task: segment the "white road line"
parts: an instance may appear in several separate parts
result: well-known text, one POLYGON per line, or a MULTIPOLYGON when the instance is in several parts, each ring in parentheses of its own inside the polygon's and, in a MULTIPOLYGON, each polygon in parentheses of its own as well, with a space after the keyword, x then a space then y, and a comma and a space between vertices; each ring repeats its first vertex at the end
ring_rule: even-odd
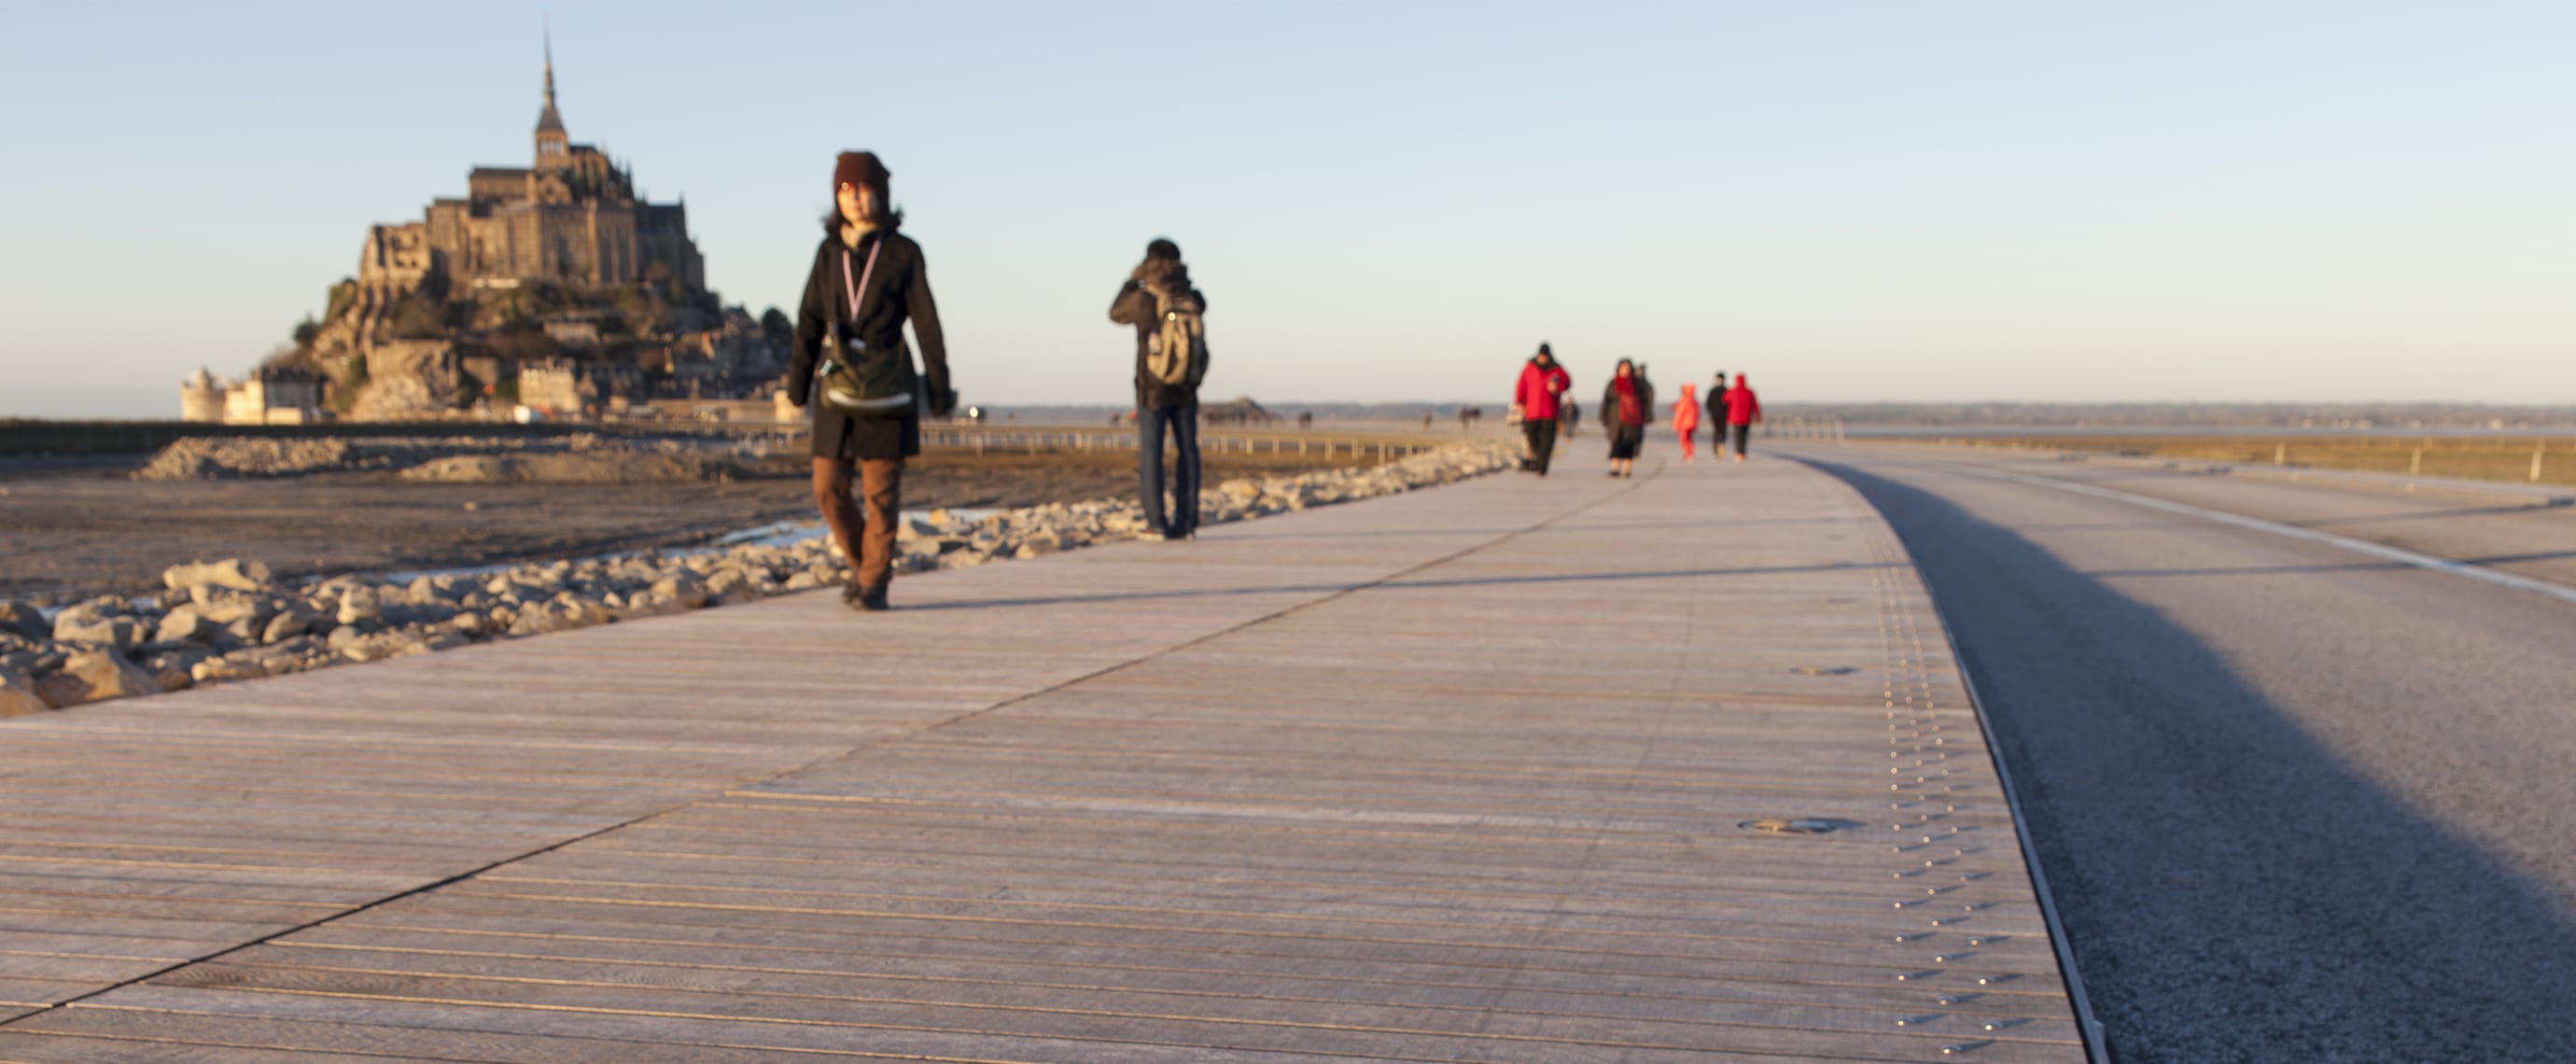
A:
POLYGON ((2576 588, 2474 564, 2292 525, 2090 485, 1997 470, 1979 470, 1978 475, 2106 499, 2316 543, 2354 553, 2457 576, 2576 604, 2576 588))

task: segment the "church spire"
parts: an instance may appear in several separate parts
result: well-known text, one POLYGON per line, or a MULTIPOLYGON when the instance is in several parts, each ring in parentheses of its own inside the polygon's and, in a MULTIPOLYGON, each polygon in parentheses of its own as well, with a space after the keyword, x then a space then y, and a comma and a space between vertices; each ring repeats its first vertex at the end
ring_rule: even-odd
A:
POLYGON ((555 83, 551 60, 550 27, 544 34, 544 104, 536 130, 542 140, 545 134, 555 134, 558 140, 566 133, 557 109, 555 83))

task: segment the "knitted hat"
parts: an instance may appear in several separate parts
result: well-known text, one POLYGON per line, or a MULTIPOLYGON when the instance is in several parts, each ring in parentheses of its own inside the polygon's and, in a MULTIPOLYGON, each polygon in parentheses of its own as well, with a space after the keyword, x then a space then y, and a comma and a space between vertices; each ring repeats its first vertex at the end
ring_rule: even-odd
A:
POLYGON ((882 195, 887 189, 891 174, 873 152, 843 152, 838 155, 833 176, 833 191, 836 196, 840 187, 845 184, 874 189, 882 195))

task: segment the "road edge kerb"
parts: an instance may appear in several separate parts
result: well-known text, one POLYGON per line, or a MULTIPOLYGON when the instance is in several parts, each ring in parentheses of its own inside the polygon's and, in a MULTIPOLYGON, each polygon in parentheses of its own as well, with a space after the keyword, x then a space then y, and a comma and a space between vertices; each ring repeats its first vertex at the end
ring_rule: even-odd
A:
POLYGON ((1783 455, 1787 459, 1827 477, 1849 489, 1879 518, 1921 585, 1985 742, 1987 752, 2012 817, 2016 836, 2061 974, 2089 1064, 2115 1064, 2107 1048, 2103 1026, 2093 1011, 2024 813, 2015 781, 2004 758, 1992 720, 1938 596, 1889 518, 1846 480, 1818 462, 1802 457, 1783 455))
POLYGON ((2452 559, 2275 521, 2098 486, 1996 470, 1961 471, 1961 475, 1989 477, 2198 518, 2220 524, 2305 541, 2353 553, 2576 604, 2576 587, 2502 570, 2474 562, 2452 559))

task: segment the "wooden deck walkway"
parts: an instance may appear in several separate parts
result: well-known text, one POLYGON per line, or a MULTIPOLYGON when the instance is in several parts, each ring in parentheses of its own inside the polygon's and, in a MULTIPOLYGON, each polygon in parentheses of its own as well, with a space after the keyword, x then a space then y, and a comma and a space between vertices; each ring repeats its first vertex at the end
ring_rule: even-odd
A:
POLYGON ((821 594, 0 722, 0 1061, 1306 1061, 1932 1060, 2073 1061, 2084 1056, 1999 784, 1924 590, 1877 516, 1841 484, 1786 462, 1671 467, 1635 480, 1506 477, 1210 530, 1194 545, 1126 544, 899 581, 895 614, 859 617, 821 594), (1770 815, 1846 821, 1829 834, 1771 835, 1738 826, 1770 815))

